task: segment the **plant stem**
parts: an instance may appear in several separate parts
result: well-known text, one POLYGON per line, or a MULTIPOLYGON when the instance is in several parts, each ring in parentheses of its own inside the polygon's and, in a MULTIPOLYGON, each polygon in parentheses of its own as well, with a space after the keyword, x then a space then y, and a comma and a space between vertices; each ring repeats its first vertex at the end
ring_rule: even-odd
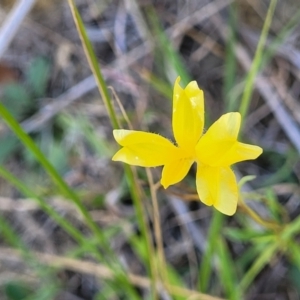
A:
POLYGON ((283 228, 278 224, 277 223, 264 220, 253 210, 243 202, 241 198, 239 198, 239 205, 254 221, 266 228, 274 231, 278 231, 283 228))
POLYGON ((151 197, 153 209, 153 218, 154 230, 155 238, 157 246, 158 260, 158 264, 157 271, 161 274, 161 278, 163 283, 168 283, 167 268, 166 261, 164 253, 163 241, 161 229, 160 218, 159 208, 156 190, 151 171, 149 168, 146 168, 146 171, 150 188, 151 197))

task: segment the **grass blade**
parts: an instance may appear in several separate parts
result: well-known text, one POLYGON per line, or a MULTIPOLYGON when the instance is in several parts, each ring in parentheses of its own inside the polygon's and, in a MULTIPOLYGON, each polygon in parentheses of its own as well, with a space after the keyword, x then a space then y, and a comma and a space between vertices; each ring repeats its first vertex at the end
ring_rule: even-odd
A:
POLYGON ((253 264, 246 273, 243 277, 239 285, 239 288, 243 294, 247 290, 253 281, 254 279, 258 274, 264 267, 266 265, 270 262, 272 258, 275 254, 278 249, 278 247, 277 243, 272 243, 265 247, 263 252, 258 256, 253 264))
POLYGON ((237 283, 236 273, 236 269, 234 267, 234 263, 231 257, 227 246, 223 238, 219 237, 216 244, 216 249, 218 254, 219 262, 219 276, 220 278, 225 291, 226 297, 226 299, 235 300, 243 299, 242 298, 240 292, 236 285, 237 283))
POLYGON ((213 218, 211 222, 208 238, 206 250, 202 259, 199 275, 198 286, 200 290, 200 291, 205 292, 207 291, 211 274, 212 272, 212 261, 213 255, 215 251, 215 246, 219 237, 220 231, 224 218, 222 214, 215 210, 213 214, 213 218))
POLYGON ((272 20, 275 9, 278 0, 271 0, 263 27, 252 64, 249 72, 247 76, 243 95, 242 96, 239 112, 240 112, 243 120, 247 114, 253 90, 254 81, 257 74, 259 70, 263 57, 264 45, 266 41, 268 33, 272 20))

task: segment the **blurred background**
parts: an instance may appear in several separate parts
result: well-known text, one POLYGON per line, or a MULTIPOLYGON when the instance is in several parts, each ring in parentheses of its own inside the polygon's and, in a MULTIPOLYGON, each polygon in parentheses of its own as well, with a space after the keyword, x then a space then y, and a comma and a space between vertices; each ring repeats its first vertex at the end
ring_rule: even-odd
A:
MULTIPOLYGON (((241 208, 233 217, 222 217, 196 199, 193 167, 185 180, 167 190, 158 189, 158 197, 164 250, 173 284, 189 291, 186 295, 159 291, 157 299, 300 299, 300 249, 299 245, 300 179, 300 0, 273 1, 255 0, 166 0, 160 1, 140 0, 76 0, 76 4, 95 52, 123 128, 127 125, 118 103, 122 103, 134 129, 155 132, 172 139, 171 117, 173 84, 177 76, 181 76, 183 86, 194 79, 205 92, 206 130, 223 112, 242 111, 244 118, 241 140, 258 145, 265 150, 257 160, 240 163, 234 169, 238 179, 243 178, 243 200, 264 219, 289 229, 288 234, 279 236, 277 231, 258 222, 241 208), (261 50, 255 60, 256 70, 252 64, 266 22, 270 23, 261 50), (196 291, 208 294, 200 296, 196 291)), ((133 202, 124 175, 122 164, 110 161, 118 146, 113 139, 110 121, 87 60, 67 1, 26 0, 22 1, 0 0, 0 101, 32 139, 80 201, 103 234, 104 242, 91 233, 78 208, 49 178, 44 167, 38 163, 29 146, 23 144, 1 119, 0 128, 0 300, 34 299, 135 299, 150 299, 145 252, 133 202), (95 247, 104 254, 107 243, 115 257, 128 273, 137 275, 136 281, 130 279, 132 296, 113 276, 109 265, 96 260, 93 254, 95 247), (51 208, 63 219, 62 223, 76 229, 81 244, 52 217, 51 208)), ((144 170, 137 168, 147 222, 152 229, 151 205, 149 187, 144 170)), ((154 182, 160 181, 161 168, 153 169, 154 182)))

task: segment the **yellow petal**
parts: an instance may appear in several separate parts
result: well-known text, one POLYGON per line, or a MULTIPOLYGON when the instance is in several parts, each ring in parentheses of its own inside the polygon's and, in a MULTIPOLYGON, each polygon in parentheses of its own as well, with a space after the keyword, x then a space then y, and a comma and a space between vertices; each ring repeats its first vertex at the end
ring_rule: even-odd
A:
POLYGON ((169 163, 164 166, 162 174, 161 183, 165 189, 169 186, 176 183, 180 182, 187 174, 190 169, 192 164, 193 164, 193 160, 191 159, 183 159, 185 158, 169 163))
POLYGON ((237 162, 257 158, 262 153, 262 149, 260 147, 248 144, 241 143, 237 141, 237 138, 240 126, 241 118, 239 113, 229 113, 220 117, 201 138, 196 147, 196 153, 198 160, 204 164, 211 166, 229 166, 237 162))
POLYGON ((200 165, 198 166, 196 179, 197 191, 201 201, 205 204, 209 206, 213 205, 217 210, 226 215, 232 215, 236 212, 238 197, 238 189, 234 173, 232 171, 229 167, 212 167, 200 165))
POLYGON ((236 142, 240 126, 241 118, 240 113, 227 113, 219 118, 208 130, 200 139, 196 147, 196 151, 197 157, 199 161, 206 165, 213 166, 218 165, 217 161, 221 160, 228 151, 233 147, 236 142))
POLYGON ((241 143, 239 142, 235 142, 233 146, 219 159, 218 158, 214 164, 216 166, 229 166, 235 163, 246 160, 256 159, 263 151, 261 147, 256 146, 248 144, 241 143))
POLYGON ((175 82, 174 86, 173 99, 173 112, 172 123, 175 140, 180 147, 189 150, 194 148, 202 134, 204 123, 204 98, 203 91, 199 89, 197 84, 194 80, 188 84, 185 89, 182 89, 179 84, 180 80, 180 77, 178 77, 175 82))
POLYGON ((178 159, 180 151, 174 144, 167 139, 161 136, 156 134, 139 131, 125 130, 114 130, 113 133, 116 140, 120 145, 124 147, 117 152, 113 157, 112 160, 117 161, 121 161, 133 165, 141 166, 146 167, 154 167, 158 166, 163 165, 172 161, 178 159))

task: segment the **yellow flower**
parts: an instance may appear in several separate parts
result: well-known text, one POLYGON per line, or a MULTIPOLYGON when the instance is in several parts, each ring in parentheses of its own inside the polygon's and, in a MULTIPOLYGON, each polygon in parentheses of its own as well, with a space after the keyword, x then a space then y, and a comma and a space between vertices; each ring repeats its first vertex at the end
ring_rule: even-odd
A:
POLYGON ((172 126, 177 146, 167 139, 157 134, 139 131, 125 130, 114 130, 113 133, 116 140, 123 147, 113 156, 112 160, 119 161, 138 166, 147 167, 163 166, 161 184, 166 188, 171 185, 180 182, 187 174, 192 164, 197 162, 196 187, 200 200, 208 206, 212 205, 221 212, 227 215, 232 215, 236 212, 238 197, 238 189, 235 176, 230 167, 233 163, 256 158, 262 153, 261 147, 238 142, 237 139, 241 121, 241 115, 237 112, 223 114, 203 135, 204 121, 204 95, 195 81, 190 82, 184 90, 179 84, 180 78, 178 77, 174 85, 172 126))

